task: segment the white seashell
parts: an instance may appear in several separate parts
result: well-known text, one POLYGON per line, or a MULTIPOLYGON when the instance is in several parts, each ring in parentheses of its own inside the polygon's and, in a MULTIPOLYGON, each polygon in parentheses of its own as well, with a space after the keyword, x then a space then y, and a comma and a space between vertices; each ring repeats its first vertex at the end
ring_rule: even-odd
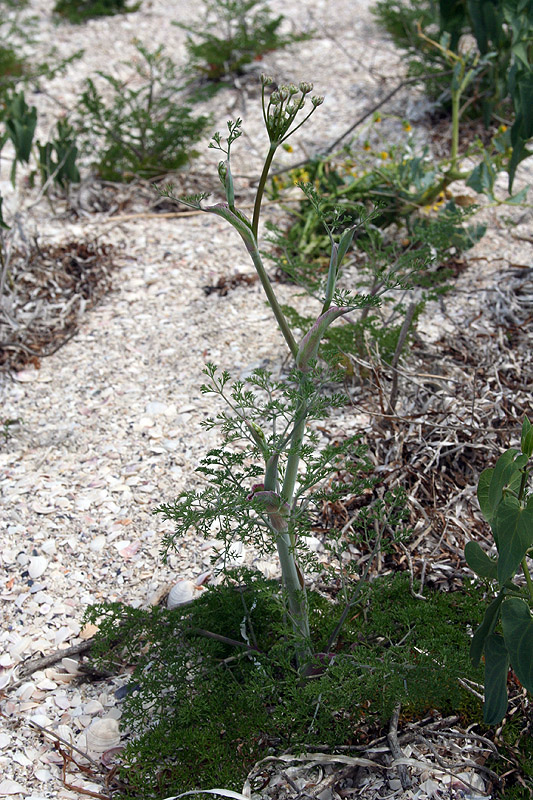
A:
POLYGON ((79 670, 79 662, 75 659, 66 657, 61 660, 61 664, 64 669, 70 674, 77 674, 79 670))
POLYGON ((0 796, 4 796, 16 794, 26 795, 26 788, 19 783, 11 779, 7 778, 0 782, 0 796))
POLYGON ((48 565, 48 560, 42 556, 38 556, 34 557, 31 557, 29 563, 28 568, 28 572, 31 579, 35 579, 41 576, 45 571, 48 565))
POLYGON ((315 536, 310 535, 302 537, 305 544, 306 544, 310 551, 317 552, 322 549, 322 542, 315 536))
POLYGON ((197 585, 194 581, 186 579, 182 579, 175 584, 170 591, 167 600, 167 609, 171 610, 177 607, 185 605, 192 602, 204 589, 204 587, 197 585))
POLYGON ((238 540, 231 545, 228 551, 225 566, 229 568, 241 566, 244 561, 245 557, 245 550, 244 545, 242 541, 238 540))
POLYGON ((61 737, 65 741, 70 744, 74 742, 74 735, 72 729, 68 725, 64 724, 59 724, 56 731, 57 735, 61 737))
POLYGON ((120 734, 118 721, 109 717, 105 717, 93 721, 86 731, 87 748, 91 751, 98 752, 104 752, 120 743, 121 738, 120 734))
POLYGON ((83 707, 84 713, 90 715, 100 713, 104 710, 102 704, 97 700, 92 699, 88 701, 83 707))

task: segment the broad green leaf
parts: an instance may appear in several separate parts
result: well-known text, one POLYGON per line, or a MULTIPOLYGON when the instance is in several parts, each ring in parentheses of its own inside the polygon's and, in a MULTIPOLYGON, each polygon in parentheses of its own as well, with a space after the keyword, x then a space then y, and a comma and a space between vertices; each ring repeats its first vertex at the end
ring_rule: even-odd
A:
POLYGON ((485 678, 484 682, 485 698, 483 713, 485 722, 490 725, 498 724, 506 714, 508 702, 507 681, 509 662, 509 656, 504 639, 499 634, 491 633, 487 638, 485 644, 485 678))
POLYGON ((523 453, 529 457, 533 454, 533 427, 527 417, 525 417, 523 423, 521 437, 521 449, 523 453))
POLYGON ((486 639, 493 630, 499 617, 500 607, 504 597, 501 592, 490 604, 487 608, 482 622, 476 630, 473 636, 470 649, 470 657, 474 667, 479 666, 483 652, 486 639))
POLYGON ((499 583, 502 585, 514 575, 527 550, 533 543, 533 506, 529 505, 523 509, 516 497, 507 494, 498 507, 492 522, 492 526, 497 544, 499 555, 497 570, 499 583))
POLYGON ((474 541, 469 541, 465 547, 465 558, 468 565, 479 577, 493 580, 497 580, 497 561, 490 558, 482 549, 478 543, 474 541))
MULTIPOLYGON (((522 133, 526 141, 533 136, 533 71, 531 71, 518 80, 518 86, 520 102, 520 107, 523 117, 523 128, 522 133)), ((528 57, 527 50, 525 53, 526 65, 528 57)))
POLYGON ((481 511, 486 520, 490 522, 493 515, 493 510, 489 502, 489 487, 491 483, 494 470, 493 468, 488 468, 481 473, 478 484, 477 492, 477 496, 481 511))
POLYGON ((484 161, 473 169, 466 183, 466 185, 478 193, 481 194, 485 192, 489 193, 492 191, 494 184, 494 178, 484 161))
POLYGON ((528 604, 519 598, 515 597, 508 597, 502 605, 502 624, 505 643, 509 653, 512 667, 522 685, 530 692, 533 692, 533 621, 528 604))
POLYGON ((503 490, 508 484, 516 470, 514 459, 518 452, 516 449, 511 448, 501 455, 496 463, 489 488, 488 493, 488 501, 493 516, 502 498, 502 494, 503 490))

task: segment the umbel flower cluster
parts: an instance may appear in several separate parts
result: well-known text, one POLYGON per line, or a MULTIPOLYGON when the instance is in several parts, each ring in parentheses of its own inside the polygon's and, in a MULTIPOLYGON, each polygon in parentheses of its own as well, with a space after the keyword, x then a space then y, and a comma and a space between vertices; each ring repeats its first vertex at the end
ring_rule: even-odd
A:
POLYGON ((313 84, 308 82, 300 82, 298 86, 294 84, 282 85, 276 90, 272 92, 267 104, 265 106, 265 88, 273 83, 273 78, 262 74, 261 78, 262 88, 262 105, 265 124, 271 144, 279 145, 290 136, 307 121, 316 108, 324 102, 324 96, 311 96, 311 109, 298 125, 291 130, 294 121, 300 110, 304 108, 307 96, 313 91, 313 84))

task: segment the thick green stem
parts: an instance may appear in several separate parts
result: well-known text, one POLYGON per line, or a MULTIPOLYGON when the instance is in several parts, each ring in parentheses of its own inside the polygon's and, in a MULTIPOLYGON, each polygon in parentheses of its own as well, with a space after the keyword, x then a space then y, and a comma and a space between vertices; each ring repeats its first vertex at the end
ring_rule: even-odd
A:
POLYGON ((298 350, 298 346, 294 338, 284 315, 279 304, 265 269, 259 252, 257 248, 249 249, 249 251, 252 259, 266 295, 280 329, 288 345, 292 355, 296 357, 298 350))
POLYGON ((272 143, 265 161, 259 182, 255 201, 252 222, 252 230, 256 239, 258 236, 258 230, 262 199, 271 164, 277 148, 277 143, 272 143))
MULTIPOLYGON (((287 595, 290 615, 294 633, 297 639, 296 646, 296 656, 299 670, 303 673, 312 658, 312 652, 310 646, 310 635, 308 607, 303 577, 297 566, 294 550, 294 537, 289 532, 287 523, 278 533, 276 544, 281 567, 283 582, 287 595)), ((289 451, 281 495, 283 501, 291 509, 300 458, 300 451, 305 429, 307 414, 306 403, 302 400, 295 414, 295 421, 289 445, 289 451)), ((265 491, 276 491, 277 477, 267 464, 267 470, 265 476, 265 491)), ((305 379, 302 375, 300 387, 305 379)))
MULTIPOLYGON (((284 584, 287 592, 292 622, 296 635, 303 640, 297 651, 298 665, 301 671, 308 665, 311 655, 309 644, 310 634, 307 598, 303 578, 298 570, 294 553, 295 540, 293 534, 286 533, 279 537, 277 544, 278 552, 280 559, 284 584)), ((295 416, 295 425, 291 438, 289 452, 281 494, 284 501, 288 503, 291 510, 300 459, 300 452, 306 425, 307 416, 305 403, 302 399, 295 416)), ((300 392, 305 378, 302 376, 300 383, 300 392)))
POLYGON ((460 114, 459 114, 461 91, 459 90, 452 91, 452 137, 450 158, 451 162, 451 172, 456 172, 457 167, 459 144, 459 120, 460 114))

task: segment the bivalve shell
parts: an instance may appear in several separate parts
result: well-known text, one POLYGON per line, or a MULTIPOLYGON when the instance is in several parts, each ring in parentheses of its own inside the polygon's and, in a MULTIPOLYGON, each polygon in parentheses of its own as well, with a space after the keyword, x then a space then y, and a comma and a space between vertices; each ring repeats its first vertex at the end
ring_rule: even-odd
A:
POLYGON ((204 589, 204 587, 196 584, 194 581, 186 579, 182 579, 175 584, 171 589, 168 595, 167 602, 167 609, 171 610, 177 607, 191 603, 204 589))
POLYGON ((46 569, 48 565, 48 560, 42 556, 30 557, 28 568, 29 577, 34 580, 42 576, 46 569))
POLYGON ((121 739, 118 720, 109 717, 105 717, 93 721, 86 731, 87 748, 91 751, 102 753, 118 745, 121 739))

